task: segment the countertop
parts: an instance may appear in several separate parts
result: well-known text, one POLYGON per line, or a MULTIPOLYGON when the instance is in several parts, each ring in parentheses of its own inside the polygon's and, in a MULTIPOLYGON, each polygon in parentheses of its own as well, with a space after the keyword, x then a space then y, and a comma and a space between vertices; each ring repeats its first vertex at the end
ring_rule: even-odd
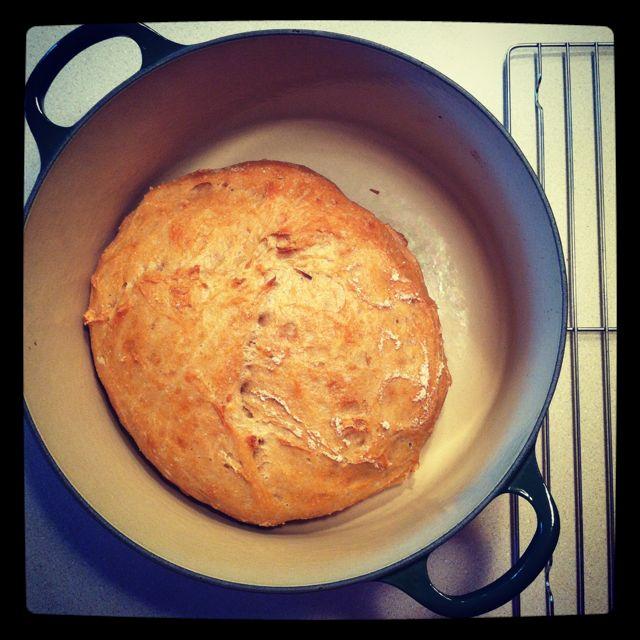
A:
MULTIPOLYGON (((262 619, 397 619, 438 617, 395 588, 381 583, 364 583, 322 592, 291 594, 263 594, 223 588, 181 575, 140 554, 105 529, 73 496, 47 460, 30 427, 25 427, 25 520, 27 607, 31 612, 84 615, 262 619)), ((315 29, 359 36, 404 52, 431 65, 465 88, 502 121, 503 117, 503 65, 508 48, 522 42, 613 42, 613 34, 608 28, 583 26, 367 21, 236 21, 224 22, 147 23, 161 34, 179 43, 191 44, 230 34, 259 29, 284 28, 315 29)), ((436 552, 429 563, 433 574, 453 594, 476 588, 498 577, 510 564, 509 501, 504 495, 489 505, 480 515, 436 552)), ((79 56, 62 71, 47 97, 46 112, 55 123, 71 125, 105 94, 140 67, 140 53, 132 42, 119 38, 96 45, 79 56)), ((551 572, 556 614, 575 613, 575 551, 572 545, 572 486, 558 475, 553 477, 564 527, 551 572)), ((606 558, 603 554, 601 507, 596 505, 593 515, 585 506, 586 550, 590 568, 587 587, 587 612, 606 612, 606 558)), ((570 468, 571 424, 566 415, 570 391, 566 373, 559 386, 555 423, 554 474, 565 464, 570 468)), ((75 26, 35 26, 27 32, 26 78, 47 49, 75 26)), ((522 615, 545 615, 544 586, 541 576, 521 595, 522 615)), ((33 138, 25 124, 25 201, 39 172, 39 156, 33 138)), ((601 418, 598 407, 583 413, 585 437, 602 433, 601 418)), ((600 441, 586 441, 585 465, 601 474, 600 441)), ((522 549, 526 544, 531 524, 530 508, 522 505, 522 549)), ((602 482, 586 487, 598 505, 603 491, 602 482)), ((587 358, 597 359, 597 343, 590 357, 588 344, 583 350, 583 364, 593 369, 587 358)), ((513 612, 510 602, 487 616, 510 616, 513 612)), ((535 156, 524 139, 521 145, 535 166, 535 156)))

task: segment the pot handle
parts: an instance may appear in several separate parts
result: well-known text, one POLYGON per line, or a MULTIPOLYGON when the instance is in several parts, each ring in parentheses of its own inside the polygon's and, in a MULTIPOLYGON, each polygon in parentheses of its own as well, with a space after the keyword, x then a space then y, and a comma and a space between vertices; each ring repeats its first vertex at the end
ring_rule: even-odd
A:
POLYGON ((80 123, 67 127, 58 125, 50 121, 44 113, 44 99, 53 81, 61 70, 78 54, 92 45, 110 38, 120 36, 128 37, 135 41, 141 50, 143 70, 170 54, 185 47, 163 37, 152 29, 140 23, 127 24, 84 24, 70 32, 48 50, 32 71, 25 88, 25 113, 27 121, 38 147, 41 160, 41 173, 49 164, 57 152, 78 127, 80 123))
POLYGON ((559 536, 560 529, 559 514, 552 497, 541 476, 533 450, 520 469, 501 493, 512 493, 527 499, 534 509, 537 517, 537 528, 529 546, 513 566, 503 575, 492 583, 474 592, 463 595, 447 595, 438 590, 431 581, 428 575, 426 564, 429 554, 405 568, 379 579, 397 587, 434 612, 447 617, 473 617, 492 610, 504 604, 523 591, 537 577, 551 557, 559 536))

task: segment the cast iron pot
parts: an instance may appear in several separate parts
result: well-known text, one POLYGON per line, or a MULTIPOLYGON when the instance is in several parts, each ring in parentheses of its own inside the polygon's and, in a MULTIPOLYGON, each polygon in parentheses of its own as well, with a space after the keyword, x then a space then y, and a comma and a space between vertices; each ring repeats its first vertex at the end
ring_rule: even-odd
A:
POLYGON ((27 417, 55 466, 80 498, 102 522, 141 551, 177 569, 228 587, 281 592, 330 588, 370 579, 394 584, 433 611, 446 616, 474 616, 502 605, 530 584, 549 560, 559 535, 558 511, 541 477, 533 454, 536 436, 556 384, 565 343, 566 291, 563 255, 552 213, 537 178, 512 139, 494 117, 465 91, 433 69, 405 55, 370 42, 334 34, 299 30, 251 32, 192 46, 177 45, 142 24, 82 25, 50 49, 33 71, 26 86, 26 117, 41 154, 41 172, 26 207, 24 238, 24 392, 27 417), (429 291, 438 304, 453 383, 435 431, 422 453, 420 468, 410 480, 334 516, 263 530, 236 522, 182 495, 147 464, 117 421, 94 372, 87 333, 80 320, 88 301, 90 275, 124 215, 132 209, 150 185, 191 170, 264 158, 305 164, 334 181, 348 195, 402 232, 421 263, 429 291), (478 514, 494 497, 509 491, 531 502, 538 524, 529 548, 501 578, 472 594, 452 596, 438 591, 427 575, 426 560, 435 549, 478 514), (56 126, 43 113, 44 96, 55 77, 70 59, 90 45, 114 36, 132 37, 142 51, 142 68, 70 128, 56 126))

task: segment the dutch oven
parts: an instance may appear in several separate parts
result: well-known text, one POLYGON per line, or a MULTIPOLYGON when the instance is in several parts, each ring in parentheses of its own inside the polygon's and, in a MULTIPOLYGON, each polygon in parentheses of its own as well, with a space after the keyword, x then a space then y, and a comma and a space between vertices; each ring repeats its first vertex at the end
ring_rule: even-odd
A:
POLYGON ((548 562, 559 536, 558 512, 539 472, 534 453, 535 440, 556 384, 566 338, 566 287, 563 255, 554 219, 541 185, 516 144, 496 119, 468 93, 428 65, 377 44, 337 34, 296 30, 251 32, 190 46, 173 43, 142 24, 84 25, 64 36, 38 63, 26 84, 26 117, 41 154, 41 171, 26 206, 24 233, 24 394, 27 418, 55 466, 78 497, 108 527, 144 553, 179 570, 228 587, 281 592, 334 588, 360 581, 380 580, 395 585, 433 611, 446 616, 473 616, 501 606, 529 585, 548 562), (144 460, 118 422, 94 372, 88 334, 81 319, 88 302, 90 276, 123 217, 137 204, 149 186, 197 168, 214 168, 261 158, 305 164, 335 182, 347 195, 402 232, 422 265, 428 290, 438 304, 453 383, 435 431, 422 452, 420 467, 411 479, 334 516, 264 530, 240 524, 180 494, 144 460), (526 551, 501 578, 474 593, 452 596, 441 593, 429 580, 425 561, 435 549, 474 518, 491 500, 507 491, 527 499, 535 510, 538 526, 526 551), (142 50, 142 69, 105 97, 77 123, 69 128, 54 125, 43 112, 44 96, 58 73, 79 51, 115 35, 132 38, 142 50))

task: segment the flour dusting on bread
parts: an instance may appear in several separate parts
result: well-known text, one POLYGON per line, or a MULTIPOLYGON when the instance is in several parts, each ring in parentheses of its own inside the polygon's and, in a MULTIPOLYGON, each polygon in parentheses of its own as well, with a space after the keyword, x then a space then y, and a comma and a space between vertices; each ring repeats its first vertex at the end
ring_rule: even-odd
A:
POLYGON ((83 320, 89 328, 96 370, 122 423, 147 458, 183 492, 243 522, 268 526, 335 513, 407 478, 418 466, 420 451, 434 427, 450 385, 437 309, 427 291, 420 268, 402 236, 344 195, 334 184, 304 166, 261 160, 217 170, 201 170, 153 188, 124 222, 101 257, 91 281, 91 298, 83 320))

